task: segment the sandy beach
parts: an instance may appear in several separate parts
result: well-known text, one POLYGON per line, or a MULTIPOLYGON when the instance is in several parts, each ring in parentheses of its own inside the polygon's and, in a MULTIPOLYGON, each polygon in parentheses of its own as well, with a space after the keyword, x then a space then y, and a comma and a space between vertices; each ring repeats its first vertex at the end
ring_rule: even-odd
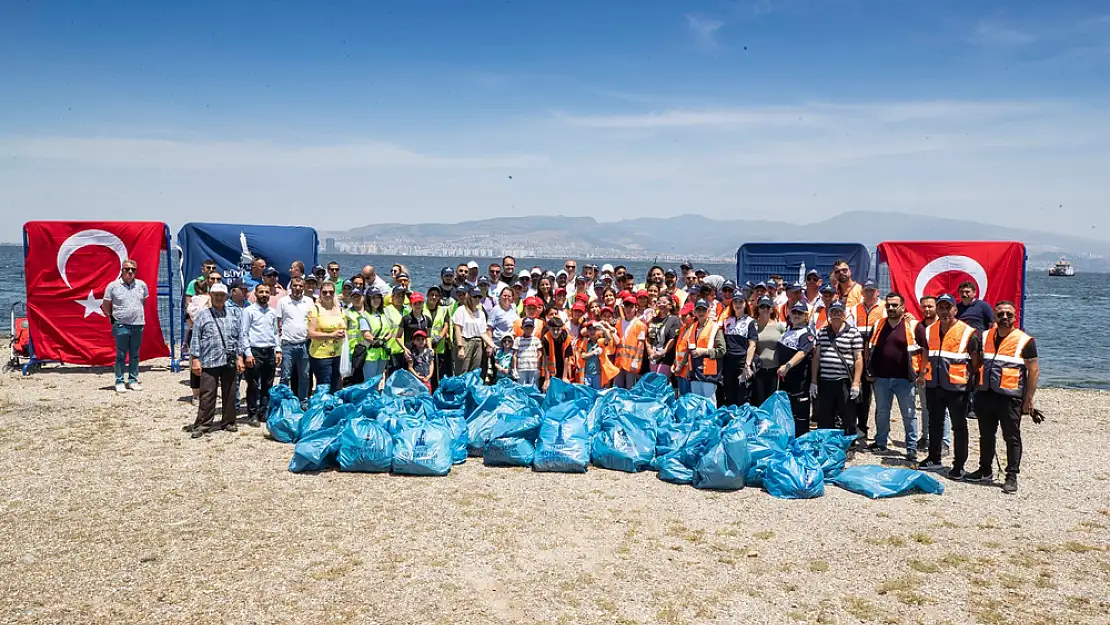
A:
MULTIPOLYGON (((1110 609, 1110 439, 1110 395, 1095 391, 1042 390, 1037 404, 1049 417, 1042 425, 1024 422, 1025 454, 1019 494, 1009 497, 995 487, 948 482, 946 494, 875 501, 829 486, 825 498, 782 502, 756 489, 719 494, 663 483, 652 472, 632 475, 592 468, 586 475, 537 474, 525 469, 488 468, 473 458, 443 479, 328 473, 298 476, 286 470, 293 447, 269 441, 261 427, 191 439, 180 428, 195 417, 185 376, 158 364, 143 373, 144 392, 116 395, 107 369, 47 368, 28 378, 9 373, 0 378, 0 568, 4 579, 0 621, 15 623, 395 623, 984 623, 1105 623, 1110 609)), ((978 436, 973 422, 970 468, 976 466, 978 436)), ((877 457, 860 453, 853 463, 874 463, 877 457)), ((894 439, 902 440, 900 423, 894 423, 894 439)))

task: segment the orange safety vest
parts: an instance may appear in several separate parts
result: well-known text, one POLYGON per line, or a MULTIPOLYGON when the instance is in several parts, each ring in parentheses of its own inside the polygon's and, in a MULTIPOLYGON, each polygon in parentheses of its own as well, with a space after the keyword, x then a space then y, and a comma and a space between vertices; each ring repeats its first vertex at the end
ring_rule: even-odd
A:
POLYGON ((881 318, 885 317, 885 308, 882 304, 878 302, 869 309, 861 302, 855 308, 851 322, 867 337, 866 332, 881 318))
MULTIPOLYGON (((515 337, 519 337, 523 336, 522 324, 523 320, 521 317, 513 321, 513 333, 515 337)), ((543 320, 539 318, 534 319, 535 324, 533 332, 533 335, 538 337, 542 332, 544 325, 543 320)))
MULTIPOLYGON (((543 355, 541 368, 545 376, 550 379, 557 376, 556 360, 554 354, 558 351, 553 337, 549 331, 548 333, 543 333, 542 340, 546 350, 543 355)), ((566 343, 571 340, 569 335, 564 335, 563 348, 565 350, 566 343)), ((569 359, 564 359, 564 370, 572 365, 569 359)))
MULTIPOLYGON (((641 367, 644 348, 644 342, 641 337, 646 333, 646 325, 638 316, 628 323, 624 334, 616 346, 616 366, 627 372, 639 372, 641 367)), ((618 332, 620 327, 618 323, 618 332)))
MULTIPOLYGON (((598 346, 602 347, 602 352, 599 357, 601 374, 601 387, 606 388, 611 380, 616 377, 620 370, 610 361, 608 354, 610 350, 606 340, 602 338, 598 340, 598 346)), ((588 340, 581 337, 574 342, 574 362, 576 370, 575 379, 577 383, 584 383, 585 355, 588 351, 588 340)))
MULTIPOLYGON (((686 355, 686 348, 689 343, 694 343, 698 349, 707 349, 712 348, 712 342, 718 324, 708 320, 699 333, 696 322, 691 324, 681 336, 680 342, 684 348, 682 355, 686 355)), ((701 374, 706 377, 716 376, 718 372, 718 366, 717 359, 711 358, 702 358, 701 374)), ((692 357, 685 360, 679 374, 682 378, 694 372, 692 357)))
POLYGON ((969 340, 974 334, 975 330, 958 319, 942 337, 940 333, 940 320, 927 326, 929 350, 929 364, 926 375, 926 386, 930 388, 938 387, 952 391, 965 391, 968 381, 970 355, 967 348, 969 340))
POLYGON ((689 366, 686 358, 688 341, 686 339, 686 335, 692 324, 686 323, 680 327, 675 343, 675 363, 673 367, 673 373, 679 377, 686 378, 689 370, 689 366))
MULTIPOLYGON (((916 344, 915 333, 918 322, 907 316, 903 318, 908 352, 910 356, 910 373, 915 375, 923 371, 925 364, 920 346, 916 344)), ((881 332, 888 322, 887 318, 883 317, 877 321, 872 330, 869 340, 870 349, 869 358, 873 358, 874 354, 877 350, 877 346, 881 332)), ((869 362, 867 369, 871 370, 869 362)))
POLYGON ((1032 337, 1015 327, 995 348, 995 338, 998 328, 992 328, 985 333, 983 339, 983 360, 979 386, 980 391, 991 391, 1009 397, 1022 398, 1024 394, 1026 371, 1025 361, 1021 354, 1032 337))
POLYGON ((816 310, 814 321, 814 328, 817 332, 828 324, 827 311, 827 306, 822 306, 816 310))

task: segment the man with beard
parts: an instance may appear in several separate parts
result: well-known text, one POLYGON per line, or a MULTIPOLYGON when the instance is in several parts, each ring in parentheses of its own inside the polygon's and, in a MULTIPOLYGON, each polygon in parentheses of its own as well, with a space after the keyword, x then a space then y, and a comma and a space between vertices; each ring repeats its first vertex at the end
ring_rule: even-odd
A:
POLYGON ((267 418, 269 402, 269 391, 273 384, 275 372, 282 362, 282 354, 278 339, 278 319, 276 311, 269 305, 270 289, 266 284, 259 284, 254 289, 255 301, 243 310, 242 330, 241 334, 242 352, 245 356, 245 376, 247 380, 247 425, 256 427, 267 418))
POLYGON ((368 289, 373 288, 382 293, 389 292, 389 286, 386 281, 376 274, 376 271, 373 265, 365 265, 362 269, 361 274, 364 280, 365 288, 368 289))
MULTIPOLYGON (((934 418, 946 413, 950 417, 954 448, 953 466, 947 475, 954 480, 964 477, 964 467, 968 454, 968 428, 966 415, 968 407, 968 384, 971 371, 977 370, 980 365, 980 338, 973 328, 954 317, 955 299, 945 293, 935 300, 936 320, 927 326, 930 360, 925 382, 925 400, 927 411, 922 412, 934 418)), ((939 469, 941 465, 942 447, 938 439, 942 434, 940 426, 932 422, 926 429, 928 455, 920 469, 939 469)))
POLYGON ((506 285, 510 285, 515 281, 516 275, 516 259, 512 256, 506 256, 502 258, 501 269, 501 282, 506 285))
POLYGON ((862 301, 862 287, 852 279, 851 269, 847 261, 842 259, 839 259, 834 262, 833 272, 837 280, 838 300, 844 303, 847 311, 854 311, 856 306, 862 301))
POLYGON ((982 340, 981 367, 975 405, 978 415, 980 435, 980 465, 978 470, 966 476, 967 481, 992 482, 992 462, 995 456, 996 430, 1001 426, 1007 452, 1006 477, 1002 490, 1006 493, 1016 493, 1018 486, 1018 477, 1022 452, 1021 419, 1022 415, 1034 415, 1034 396, 1038 386, 1039 374, 1038 353, 1034 338, 1015 327, 1016 307, 1011 301, 1003 300, 996 304, 994 312, 997 326, 986 331, 982 340))

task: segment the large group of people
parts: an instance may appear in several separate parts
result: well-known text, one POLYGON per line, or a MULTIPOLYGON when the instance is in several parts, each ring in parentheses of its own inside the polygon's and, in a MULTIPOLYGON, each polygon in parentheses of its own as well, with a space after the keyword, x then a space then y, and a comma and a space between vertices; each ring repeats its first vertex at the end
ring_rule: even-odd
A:
MULTIPOLYGON (((718 405, 760 404, 779 389, 789 395, 797 436, 816 425, 856 434, 859 448, 888 453, 891 410, 896 399, 906 434, 905 460, 917 464, 919 448, 927 454, 920 468, 939 470, 950 447, 953 458, 949 478, 992 481, 996 431, 1000 426, 1008 454, 1003 491, 1016 492, 1021 455, 1021 416, 1032 414, 1038 374, 1036 342, 1015 325, 1015 305, 1007 301, 983 303, 970 282, 961 285, 957 296, 939 293, 921 297, 922 320, 907 313, 905 295, 891 291, 881 298, 874 282, 856 283, 847 261, 837 261, 828 277, 810 269, 802 282, 787 283, 778 275, 744 285, 685 264, 677 271, 654 265, 640 281, 623 266, 583 264, 568 259, 557 272, 539 267, 517 271, 516 259, 508 255, 482 273, 475 261, 441 269, 439 284, 415 290, 405 265, 393 264, 387 280, 370 264, 346 279, 335 261, 308 271, 302 262, 291 263, 288 283, 279 285, 279 272, 257 257, 248 276, 225 282, 214 261, 204 261, 201 274, 185 289, 191 385, 198 403, 196 421, 186 428, 195 438, 218 428, 235 430, 240 378, 247 380, 247 424, 257 426, 267 413, 268 391, 277 378, 306 403, 314 385, 327 384, 333 390, 403 370, 411 371, 433 392, 442 378, 476 371, 489 385, 506 378, 545 390, 553 378, 603 388, 632 388, 644 373, 665 375, 678 395, 697 394, 718 405), (968 419, 977 417, 980 430, 979 467, 967 473, 968 419), (869 441, 871 403, 875 403, 875 435, 869 441), (222 421, 214 423, 217 397, 222 403, 222 421)), ((104 304, 130 316, 118 331, 117 390, 126 393, 122 365, 134 348, 134 271, 124 273, 104 304)))

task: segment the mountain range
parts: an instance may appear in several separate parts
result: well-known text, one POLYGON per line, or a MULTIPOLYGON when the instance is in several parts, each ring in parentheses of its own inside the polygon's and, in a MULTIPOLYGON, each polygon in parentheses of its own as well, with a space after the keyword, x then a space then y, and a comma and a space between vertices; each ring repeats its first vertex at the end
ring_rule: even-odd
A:
POLYGON ((1110 271, 1110 241, 930 216, 853 210, 817 223, 801 224, 755 219, 718 220, 690 214, 667 218, 639 218, 601 223, 590 217, 539 216, 494 218, 456 223, 401 224, 389 223, 368 225, 341 232, 323 233, 319 236, 364 243, 389 244, 408 241, 441 246, 496 249, 537 249, 536 256, 545 256, 543 250, 557 247, 560 254, 591 250, 604 251, 618 258, 657 255, 733 257, 738 246, 748 241, 856 241, 872 247, 885 240, 1009 240, 1025 242, 1031 268, 1047 266, 1066 254, 1079 269, 1110 271))

